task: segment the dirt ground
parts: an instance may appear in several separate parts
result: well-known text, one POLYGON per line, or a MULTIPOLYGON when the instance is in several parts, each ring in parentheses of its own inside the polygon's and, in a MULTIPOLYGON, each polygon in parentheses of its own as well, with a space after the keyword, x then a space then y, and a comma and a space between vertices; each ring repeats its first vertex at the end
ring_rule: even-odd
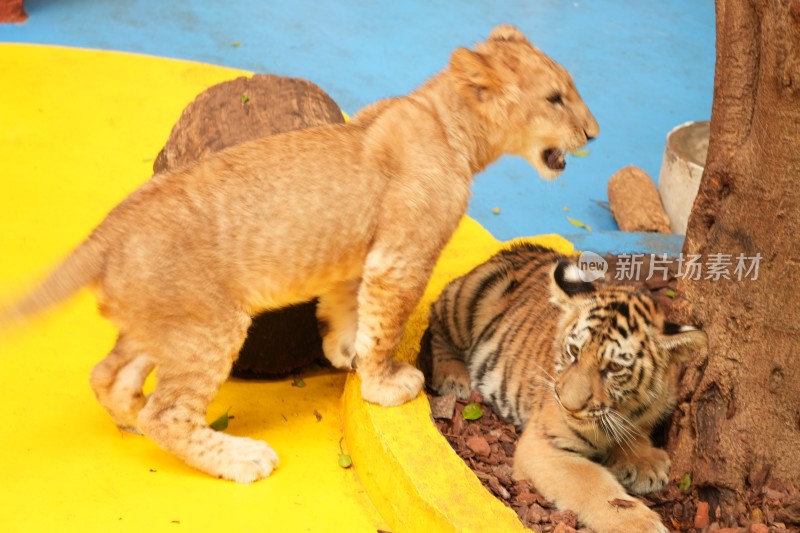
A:
MULTIPOLYGON (((462 412, 467 402, 457 402, 453 396, 439 397, 429 394, 435 424, 457 453, 475 473, 489 491, 510 507, 514 509, 525 526, 534 531, 541 532, 571 533, 577 531, 588 533, 591 529, 581 528, 573 511, 559 511, 540 495, 529 482, 512 480, 511 467, 518 434, 513 426, 504 422, 487 406, 483 404, 483 416, 476 421, 465 420, 462 412)), ((674 483, 657 492, 642 499, 661 515, 668 530, 685 532, 756 533, 800 531, 800 492, 795 486, 765 487, 755 479, 753 491, 742 495, 735 509, 712 507, 698 490, 691 486, 682 490, 674 483)), ((650 258, 644 257, 640 279, 622 281, 636 283, 651 291, 664 310, 668 313, 674 293, 678 269, 676 264, 670 264, 668 276, 656 275, 647 280, 650 269, 650 258)), ((619 258, 609 256, 609 277, 613 279, 619 263, 619 258)), ((481 398, 476 395, 469 400, 481 403, 481 398)))

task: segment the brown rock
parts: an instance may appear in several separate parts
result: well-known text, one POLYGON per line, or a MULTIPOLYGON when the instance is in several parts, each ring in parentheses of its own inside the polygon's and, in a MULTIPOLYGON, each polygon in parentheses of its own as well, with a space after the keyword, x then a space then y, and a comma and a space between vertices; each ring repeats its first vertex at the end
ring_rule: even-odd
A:
POLYGON ((550 516, 550 519, 553 524, 563 524, 572 528, 577 528, 577 515, 573 511, 569 510, 563 511, 553 511, 550 516))
POLYGON ((470 437, 466 440, 466 446, 478 455, 484 456, 488 456, 491 450, 489 445, 485 438, 479 435, 475 435, 470 437))
POLYGON ((539 495, 529 492, 522 492, 515 497, 515 502, 522 503, 527 505, 531 505, 539 502, 539 495))
POLYGON ((453 393, 442 396, 431 397, 429 400, 431 410, 431 414, 434 419, 450 419, 455 415, 456 395, 453 393))
POLYGON ((709 503, 700 500, 697 504, 697 508, 694 519, 693 526, 697 529, 702 529, 709 525, 710 521, 709 512, 709 503))
POLYGON ((530 506, 528 515, 530 522, 537 524, 539 523, 543 523, 549 520, 550 512, 537 504, 534 504, 530 506))
POLYGON ((608 191, 609 205, 613 216, 622 231, 633 231, 656 232, 667 234, 671 233, 669 220, 663 208, 658 192, 652 179, 640 168, 633 166, 628 166, 615 173, 610 179, 608 185, 608 191))
POLYGON ((576 533, 576 529, 562 522, 558 522, 560 523, 557 523, 553 530, 553 533, 576 533))
POLYGON ((495 466, 492 468, 492 472, 498 479, 502 484, 508 487, 514 487, 512 468, 507 464, 503 463, 495 466))
MULTIPOLYGON (((170 170, 199 159, 213 152, 257 138, 318 125, 344 123, 342 111, 327 94, 314 84, 305 80, 268 75, 255 75, 251 77, 242 77, 215 85, 200 94, 184 110, 154 164, 154 173, 170 170)), ((256 378, 284 376, 322 357, 321 339, 315 313, 317 304, 313 301, 299 305, 262 314, 254 318, 246 339, 231 373, 239 378, 256 378)))

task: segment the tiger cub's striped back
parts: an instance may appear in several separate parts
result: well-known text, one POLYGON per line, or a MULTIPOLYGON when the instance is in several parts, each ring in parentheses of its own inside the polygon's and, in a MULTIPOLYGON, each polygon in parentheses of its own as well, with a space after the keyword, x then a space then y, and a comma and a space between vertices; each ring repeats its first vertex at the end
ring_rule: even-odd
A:
POLYGON ((431 387, 440 394, 455 392, 460 399, 468 398, 470 389, 478 391, 503 418, 522 429, 531 411, 548 389, 546 376, 553 372, 551 366, 543 361, 551 353, 557 325, 559 311, 548 300, 552 267, 564 257, 546 248, 523 244, 500 252, 464 276, 449 283, 431 308, 429 322, 432 362, 431 387))
POLYGON ((707 343, 703 331, 668 323, 650 295, 631 286, 584 282, 573 259, 534 245, 518 244, 499 253, 464 276, 451 282, 432 306, 421 358, 430 357, 430 368, 422 366, 431 387, 441 394, 453 392, 463 400, 473 388, 504 418, 524 430, 515 455, 515 473, 532 480, 545 497, 576 511, 583 522, 598 531, 662 531, 657 515, 638 502, 622 517, 606 511, 607 501, 626 496, 622 486, 638 494, 660 489, 666 481, 670 463, 666 453, 653 447, 648 438, 653 426, 674 407, 672 378, 678 362, 707 343))

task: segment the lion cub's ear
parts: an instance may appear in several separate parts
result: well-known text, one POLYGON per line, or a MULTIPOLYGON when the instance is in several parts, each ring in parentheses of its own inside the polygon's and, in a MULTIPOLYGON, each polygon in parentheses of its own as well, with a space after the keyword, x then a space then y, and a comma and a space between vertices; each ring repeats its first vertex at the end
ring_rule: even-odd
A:
POLYGON ((475 96, 481 101, 485 100, 487 92, 501 87, 501 82, 486 56, 479 52, 472 51, 465 48, 458 48, 453 52, 450 62, 450 71, 467 91, 475 96))
POLYGON ((515 26, 504 24, 506 25, 500 25, 494 28, 486 41, 503 41, 524 43, 529 45, 531 44, 521 32, 515 26))

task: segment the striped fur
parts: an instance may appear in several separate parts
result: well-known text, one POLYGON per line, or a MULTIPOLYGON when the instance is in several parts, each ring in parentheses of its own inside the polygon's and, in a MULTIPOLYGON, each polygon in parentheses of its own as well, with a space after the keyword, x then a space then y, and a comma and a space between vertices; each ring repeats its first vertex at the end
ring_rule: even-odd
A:
POLYGON ((431 308, 428 335, 431 368, 428 377, 432 388, 441 394, 452 393, 463 399, 474 389, 504 418, 523 431, 515 458, 515 473, 532 480, 546 497, 575 510, 585 523, 598 531, 662 531, 654 513, 641 505, 605 514, 608 500, 627 497, 621 484, 630 491, 641 494, 660 489, 666 481, 670 462, 666 453, 653 447, 648 437, 652 427, 672 410, 675 363, 706 344, 705 334, 697 329, 669 324, 650 296, 630 286, 583 282, 572 259, 547 249, 519 243, 499 253, 464 276, 451 282, 431 308), (591 497, 585 495, 605 486, 609 494, 591 497), (582 492, 579 485, 587 482, 596 484, 582 492), (558 475, 543 474, 544 470, 562 472, 558 475))

